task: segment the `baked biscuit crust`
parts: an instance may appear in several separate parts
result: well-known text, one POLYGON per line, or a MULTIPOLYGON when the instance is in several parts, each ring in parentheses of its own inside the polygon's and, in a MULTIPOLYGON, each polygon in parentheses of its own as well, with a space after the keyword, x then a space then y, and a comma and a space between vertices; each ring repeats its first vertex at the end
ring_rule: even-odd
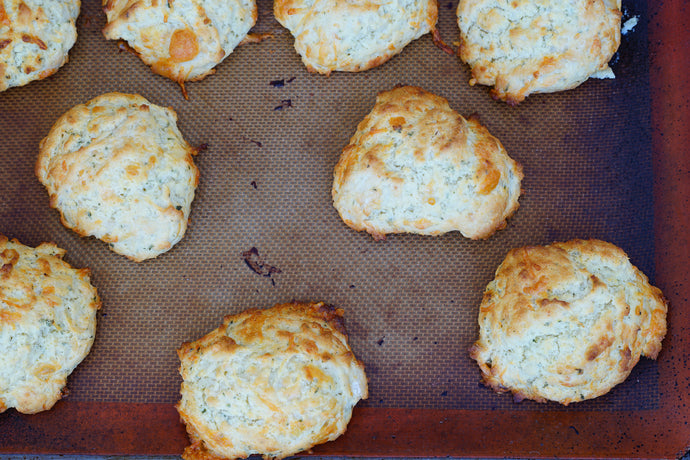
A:
POLYGON ((416 87, 401 87, 378 94, 374 108, 359 125, 335 168, 332 195, 334 205, 344 222, 353 229, 366 231, 378 239, 390 233, 408 232, 429 235, 436 235, 457 230, 470 239, 486 238, 506 225, 506 219, 517 210, 522 176, 521 166, 508 156, 500 142, 475 118, 466 119, 450 108, 447 100, 416 87))
POLYGON ((36 166, 36 175, 48 190, 51 206, 59 210, 63 224, 83 236, 94 236, 108 243, 113 251, 138 261, 155 257, 171 249, 184 236, 199 172, 191 159, 195 151, 183 138, 176 125, 177 117, 173 110, 152 104, 141 96, 117 93, 108 93, 70 109, 55 123, 47 137, 41 141, 39 157, 36 166))
POLYGON ((95 336, 97 311, 100 307, 100 300, 95 288, 90 284, 89 269, 74 269, 62 259, 66 252, 51 243, 43 243, 34 249, 0 235, 0 348, 4 357, 0 360, 0 413, 13 406, 19 412, 31 414, 50 409, 61 396, 68 376, 89 352, 95 336))
POLYGON ((350 349, 343 324, 342 311, 321 303, 289 303, 262 310, 252 309, 225 318, 221 326, 195 342, 183 344, 178 353, 181 363, 180 372, 182 376, 181 399, 177 408, 193 443, 183 453, 185 460, 217 458, 243 458, 253 454, 262 454, 264 458, 282 458, 334 439, 344 433, 356 403, 369 395, 363 364, 357 360, 350 349))
POLYGON ((495 278, 486 288, 479 312, 479 340, 471 347, 470 354, 480 366, 485 383, 498 392, 513 392, 516 400, 529 399, 541 402, 549 400, 567 404, 601 396, 626 379, 641 355, 653 359, 657 358, 666 330, 667 304, 660 290, 649 284, 647 277, 631 264, 623 251, 612 244, 597 240, 574 240, 545 246, 527 247, 511 250, 496 272, 495 278))
POLYGON ((178 82, 199 80, 214 72, 214 67, 222 61, 241 43, 257 20, 257 8, 255 0, 176 0, 172 1, 152 0, 102 0, 108 23, 102 32, 107 39, 123 39, 135 50, 143 61, 156 73, 178 82))
POLYGON ((32 81, 46 78, 54 73, 68 61, 68 53, 77 39, 76 21, 80 10, 80 0, 0 0, 0 92, 12 87, 25 85, 32 81))
POLYGON ((517 104, 530 94, 561 91, 576 87, 589 78, 615 78, 607 63, 619 47, 621 21, 620 0, 581 0, 571 1, 549 0, 460 0, 457 9, 458 24, 460 29, 460 58, 471 67, 472 78, 469 85, 479 84, 493 86, 492 95, 511 104, 517 104))
POLYGON ((309 71, 328 75, 333 71, 360 72, 382 64, 401 51, 406 45, 434 29, 437 21, 438 9, 436 0, 364 0, 355 2, 331 0, 274 0, 274 14, 279 23, 288 29, 295 38, 295 48, 309 71))

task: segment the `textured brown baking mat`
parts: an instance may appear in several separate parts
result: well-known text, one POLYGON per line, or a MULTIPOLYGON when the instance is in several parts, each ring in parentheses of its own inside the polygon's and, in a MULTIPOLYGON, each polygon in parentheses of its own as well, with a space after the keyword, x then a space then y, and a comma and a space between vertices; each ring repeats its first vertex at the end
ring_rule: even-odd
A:
MULTIPOLYGON (((306 72, 292 46, 293 39, 273 18, 270 1, 259 1, 259 20, 252 32, 273 34, 273 38, 239 47, 204 81, 187 84, 188 101, 175 83, 154 74, 137 58, 100 34, 106 19, 97 1, 84 1, 78 24, 79 37, 66 66, 46 80, 0 93, 0 233, 30 245, 52 240, 68 251, 66 258, 75 267, 89 267, 103 302, 94 349, 68 380, 68 403, 110 403, 171 405, 177 401, 180 382, 176 350, 182 342, 196 339, 219 324, 224 314, 294 300, 322 300, 344 309, 351 345, 368 370, 370 398, 359 406, 374 414, 379 409, 505 411, 519 418, 521 412, 649 413, 661 407, 659 364, 643 358, 626 381, 607 395, 565 408, 554 404, 514 403, 509 396, 498 396, 479 384, 480 373, 466 353, 477 335, 476 316, 483 289, 507 251, 512 247, 578 238, 601 238, 621 246, 633 262, 655 281, 655 214, 647 3, 626 1, 623 19, 638 18, 637 26, 625 35, 612 65, 616 80, 591 80, 576 89, 558 94, 531 96, 516 108, 491 100, 487 87, 468 87, 469 72, 457 59, 435 47, 429 35, 419 39, 385 65, 360 74, 313 75, 306 72), (400 84, 417 85, 448 99, 451 106, 465 116, 476 114, 525 170, 520 208, 505 229, 485 241, 469 241, 457 233, 436 237, 394 235, 380 243, 343 225, 329 199, 333 167, 361 118, 372 108, 376 93, 400 84), (139 265, 109 251, 101 241, 80 237, 63 227, 33 172, 39 142, 57 118, 70 107, 110 91, 138 93, 157 104, 175 108, 179 127, 191 145, 208 145, 195 159, 201 175, 186 237, 169 252, 139 265)), ((456 0, 439 3, 439 30, 449 44, 457 40, 456 0)), ((7 437, 18 424, 16 415, 2 414, 0 424, 7 437)))

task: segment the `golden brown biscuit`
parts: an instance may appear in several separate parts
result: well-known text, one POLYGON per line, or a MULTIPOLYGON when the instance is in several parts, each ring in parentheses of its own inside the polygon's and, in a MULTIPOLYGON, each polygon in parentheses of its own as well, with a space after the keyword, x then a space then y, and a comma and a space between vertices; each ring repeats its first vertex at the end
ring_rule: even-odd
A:
POLYGON ((334 204, 344 222, 355 230, 365 230, 378 239, 390 233, 408 232, 429 235, 435 235, 457 230, 470 239, 485 238, 506 225, 506 219, 517 210, 522 174, 520 166, 508 156, 500 142, 475 118, 465 119, 451 108, 445 99, 416 87, 401 87, 379 94, 373 109, 358 126, 357 131, 345 148, 335 169, 332 195, 334 204))
POLYGON ((214 72, 214 67, 222 61, 242 42, 257 20, 257 9, 255 0, 181 0, 169 1, 147 0, 102 0, 108 21, 103 31, 105 38, 126 40, 142 59, 156 73, 180 83, 185 81, 199 80, 214 72))
POLYGON ((513 392, 517 400, 532 399, 541 402, 552 400, 566 405, 605 394, 613 387, 625 380, 642 355, 654 359, 658 356, 666 330, 666 302, 659 289, 649 284, 647 277, 631 264, 623 251, 612 244, 597 240, 574 240, 565 243, 512 249, 497 270, 495 278, 486 288, 479 312, 479 340, 472 346, 470 354, 479 364, 486 384, 498 392, 513 392))
POLYGON ((32 81, 46 78, 54 73, 68 61, 68 52, 77 40, 76 20, 80 11, 80 0, 0 0, 0 92, 12 87, 24 85, 32 81))
POLYGON ((367 382, 362 363, 355 358, 348 344, 342 316, 343 312, 323 303, 289 303, 263 310, 251 309, 236 315, 227 316, 221 326, 195 342, 183 344, 178 352, 181 362, 180 372, 182 376, 181 399, 177 408, 193 443, 183 452, 184 459, 243 458, 253 454, 262 454, 264 458, 282 458, 334 439, 344 433, 356 403, 368 395, 367 382))
POLYGON ((70 109, 55 123, 47 137, 41 141, 36 173, 49 192, 51 205, 60 211, 63 224, 83 236, 94 236, 108 243, 113 251, 138 261, 155 257, 171 249, 184 236, 199 172, 191 159, 195 151, 183 138, 176 125, 177 117, 173 110, 152 104, 141 96, 118 93, 108 93, 70 109))
POLYGON ((331 0, 274 0, 274 16, 295 38, 295 48, 309 71, 328 75, 332 71, 360 72, 382 64, 401 51, 409 43, 434 29, 437 21, 437 0, 359 0, 355 2, 331 0))
POLYGON ((61 396, 68 376, 89 352, 95 336, 97 310, 100 306, 100 300, 95 288, 90 284, 89 269, 74 269, 62 259, 66 252, 51 243, 43 243, 34 249, 0 235, 0 347, 2 354, 0 361, 0 412, 13 407, 19 412, 31 414, 50 409, 61 396))
POLYGON ((512 104, 517 104, 530 94, 560 91, 576 87, 589 78, 614 78, 613 72, 607 64, 620 45, 621 7, 620 0, 581 0, 571 1, 549 0, 460 0, 457 9, 458 24, 460 29, 460 58, 471 67, 472 77, 469 85, 477 83, 494 87, 491 95, 512 104))

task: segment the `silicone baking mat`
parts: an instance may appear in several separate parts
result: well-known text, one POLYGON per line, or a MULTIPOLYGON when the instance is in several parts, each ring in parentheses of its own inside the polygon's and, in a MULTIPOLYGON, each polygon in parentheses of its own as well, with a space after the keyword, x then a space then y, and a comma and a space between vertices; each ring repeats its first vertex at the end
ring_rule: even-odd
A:
MULTIPOLYGON (((101 35, 105 19, 98 1, 84 1, 78 24, 79 37, 67 65, 49 79, 0 93, 0 233, 30 245, 52 240, 67 251, 66 260, 76 267, 89 267, 103 302, 94 348, 69 379, 66 403, 147 404, 170 407, 177 401, 180 381, 176 348, 218 326, 225 314, 296 300, 321 300, 343 308, 352 348, 367 368, 370 396, 358 406, 374 414, 388 409, 531 412, 644 413, 661 409, 659 364, 643 358, 626 381, 605 396, 567 407, 525 401, 518 404, 481 386, 479 369, 468 356, 468 349, 477 337, 476 317, 483 290, 507 251, 513 247, 579 238, 602 238, 623 247, 633 262, 655 282, 655 209, 647 3, 626 1, 623 20, 638 21, 624 36, 612 64, 616 80, 589 80, 576 89, 556 94, 532 96, 515 108, 491 99, 487 87, 470 87, 468 67, 435 46, 428 35, 412 43, 402 53, 380 67, 358 74, 334 73, 329 77, 307 73, 293 47, 293 37, 273 19, 271 2, 261 1, 255 33, 270 33, 272 38, 238 47, 206 80, 187 84, 188 101, 175 83, 152 73, 136 56, 101 35), (525 170, 519 209, 504 229, 485 241, 470 241, 456 232, 436 237, 393 235, 380 243, 343 225, 330 199, 333 167, 360 120, 371 110, 377 93, 400 84, 416 85, 448 99, 452 108, 464 115, 476 114, 525 170), (139 93, 154 103, 175 108, 179 127, 190 145, 206 147, 195 159, 201 173, 187 234, 170 252, 139 264, 109 251, 102 241, 80 237, 63 226, 33 172, 39 144, 57 118, 73 106, 110 91, 139 93)), ((456 0, 439 3, 439 31, 450 44, 457 40, 456 0)), ((14 415, 0 415, 8 432, 17 426, 14 415)))

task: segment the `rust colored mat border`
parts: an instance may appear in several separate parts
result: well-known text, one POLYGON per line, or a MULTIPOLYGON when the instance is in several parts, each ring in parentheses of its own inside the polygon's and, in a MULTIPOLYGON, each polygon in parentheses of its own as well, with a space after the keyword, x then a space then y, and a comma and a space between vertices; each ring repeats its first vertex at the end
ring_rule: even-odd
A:
MULTIPOLYGON (((355 456, 408 456, 413 457, 470 456, 484 457, 503 456, 537 458, 547 457, 624 458, 674 458, 680 456, 688 441, 686 414, 681 415, 674 406, 672 411, 665 407, 657 411, 635 412, 619 412, 607 414, 582 412, 528 412, 494 411, 489 413, 459 410, 422 410, 357 408, 346 434, 337 440, 314 448, 314 455, 355 456)), ((4 423, 12 425, 12 436, 0 435, 0 450, 11 453, 94 454, 134 454, 167 455, 179 454, 188 442, 175 410, 171 405, 74 402, 60 402, 51 411, 28 417, 13 413, 4 423)), ((669 392, 670 403, 676 398, 669 392)))
MULTIPOLYGON (((579 457, 678 458, 690 447, 690 313, 688 298, 690 291, 689 260, 690 234, 690 143, 690 16, 687 4, 681 0, 650 3, 650 38, 653 141, 655 176, 655 230, 657 283, 670 301, 669 330, 659 362, 661 401, 659 409, 647 411, 600 413, 581 412, 424 410, 360 408, 356 410, 346 435, 334 442, 314 448, 314 455, 380 456, 579 457)), ((0 419, 0 453, 99 454, 179 454, 188 441, 175 410, 171 405, 75 402, 64 401, 48 412, 26 417, 13 412, 0 419)))

